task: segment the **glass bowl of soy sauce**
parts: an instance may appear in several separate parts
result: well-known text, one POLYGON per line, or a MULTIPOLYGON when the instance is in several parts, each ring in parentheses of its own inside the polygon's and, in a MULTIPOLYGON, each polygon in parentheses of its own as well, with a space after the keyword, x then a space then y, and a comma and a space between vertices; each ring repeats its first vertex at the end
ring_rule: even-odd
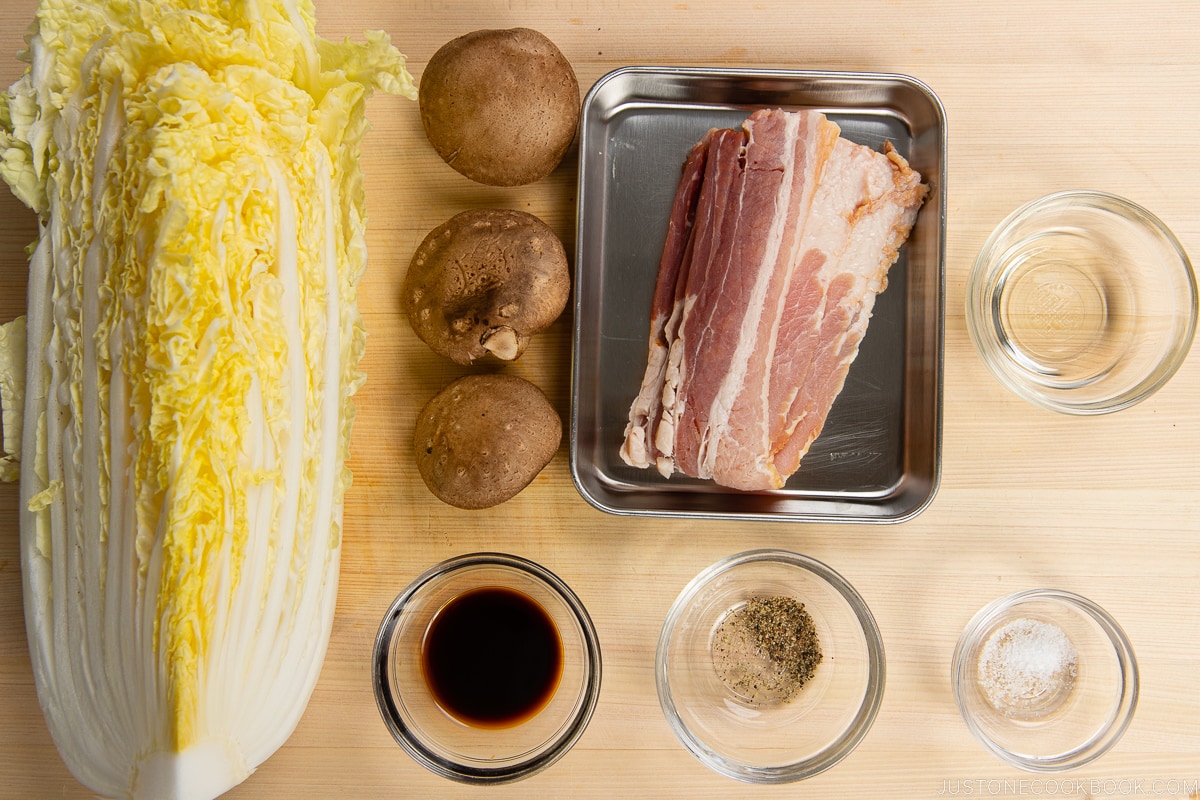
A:
POLYGON ((383 720, 398 743, 415 761, 434 773, 466 784, 496 784, 517 781, 545 769, 566 754, 583 733, 597 705, 601 678, 601 657, 597 634, 583 603, 561 579, 542 566, 521 557, 499 553, 474 553, 453 558, 431 567, 415 579, 391 604, 376 637, 373 662, 374 692, 383 720))

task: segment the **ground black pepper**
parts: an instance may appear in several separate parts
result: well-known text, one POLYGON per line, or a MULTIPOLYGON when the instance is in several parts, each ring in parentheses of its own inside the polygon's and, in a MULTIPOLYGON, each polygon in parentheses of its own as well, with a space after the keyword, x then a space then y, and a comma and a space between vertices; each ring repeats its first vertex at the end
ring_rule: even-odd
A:
POLYGON ((712 647, 713 663, 719 677, 732 692, 752 703, 790 702, 813 676, 823 657, 815 625, 803 603, 787 596, 756 596, 727 614, 714 633, 712 647))

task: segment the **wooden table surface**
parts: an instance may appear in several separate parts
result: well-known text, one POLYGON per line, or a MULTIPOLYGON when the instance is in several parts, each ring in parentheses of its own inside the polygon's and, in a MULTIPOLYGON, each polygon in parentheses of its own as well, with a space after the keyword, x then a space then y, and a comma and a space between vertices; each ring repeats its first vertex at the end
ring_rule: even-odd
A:
MULTIPOLYGON (((518 498, 486 512, 460 512, 433 499, 417 476, 408 448, 417 411, 427 398, 464 370, 436 357, 413 335, 399 309, 398 290, 414 248, 427 231, 461 209, 486 205, 521 208, 544 218, 573 251, 576 148, 550 177, 531 186, 503 190, 475 185, 443 165, 423 137, 415 102, 385 96, 369 101, 373 127, 364 147, 371 265, 359 294, 370 337, 352 444, 353 488, 347 498, 341 589, 327 661, 307 712, 289 742, 228 798, 567 797, 792 797, 1087 796, 1197 797, 1200 787, 1200 355, 1195 349, 1166 388, 1134 409, 1096 418, 1073 418, 1039 410, 1007 393, 989 374, 968 339, 963 313, 966 273, 990 229, 1015 206, 1056 189, 1095 188, 1122 194, 1156 211, 1196 257, 1200 251, 1200 5, 1182 2, 846 2, 602 0, 470 2, 318 1, 319 31, 331 39, 381 27, 406 55, 415 78, 439 45, 471 29, 528 26, 548 34, 571 60, 584 90, 613 68, 634 64, 804 68, 908 73, 931 86, 946 108, 949 136, 942 478, 937 497, 921 515, 897 526, 658 520, 609 516, 590 507, 572 487, 566 446, 518 498), (677 743, 658 708, 653 679, 654 646, 665 612, 685 583, 706 566, 740 550, 770 546, 804 552, 839 570, 863 595, 881 627, 887 654, 887 689, 877 721, 859 748, 833 770, 784 787, 749 787, 709 772, 677 743), (543 563, 573 587, 590 610, 602 641, 605 675, 598 709, 582 739, 560 763, 526 782, 491 789, 460 786, 423 771, 394 744, 379 718, 370 688, 369 653, 383 610, 411 578, 441 558, 483 549, 508 551, 543 563), (1127 631, 1139 658, 1143 692, 1125 738, 1102 759, 1049 783, 1000 763, 972 739, 956 709, 950 686, 950 656, 960 630, 980 606, 1014 590, 1050 586, 1081 592, 1110 611, 1127 631)), ((0 798, 87 798, 59 760, 35 699, 22 617, 15 486, 0 486, 0 798)), ((0 193, 0 322, 24 312, 25 245, 35 237, 34 217, 5 191, 0 193)), ((572 317, 569 311, 509 370, 539 384, 565 419, 569 416, 572 317)), ((15 58, 35 0, 5 0, 0 6, 0 84, 9 85, 23 69, 15 58)))

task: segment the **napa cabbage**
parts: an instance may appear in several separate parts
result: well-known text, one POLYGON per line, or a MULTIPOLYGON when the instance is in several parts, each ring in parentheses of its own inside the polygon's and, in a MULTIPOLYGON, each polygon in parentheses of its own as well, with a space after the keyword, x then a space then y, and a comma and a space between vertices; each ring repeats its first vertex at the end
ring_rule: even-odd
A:
POLYGON ((106 797, 207 800, 239 783, 288 739, 308 702, 327 648, 336 594, 349 435, 365 337, 355 292, 366 265, 364 191, 358 155, 367 128, 364 101, 373 90, 416 97, 403 57, 381 32, 368 32, 364 43, 325 41, 316 35, 313 4, 302 0, 41 0, 28 39, 28 69, 0 101, 0 176, 38 216, 38 237, 31 256, 25 331, 5 330, 0 375, 20 371, 14 351, 26 346, 23 388, 7 380, 4 451, 20 457, 21 553, 27 634, 37 690, 48 727, 68 768, 84 785, 106 797), (20 446, 11 441, 9 408, 24 391, 20 446))

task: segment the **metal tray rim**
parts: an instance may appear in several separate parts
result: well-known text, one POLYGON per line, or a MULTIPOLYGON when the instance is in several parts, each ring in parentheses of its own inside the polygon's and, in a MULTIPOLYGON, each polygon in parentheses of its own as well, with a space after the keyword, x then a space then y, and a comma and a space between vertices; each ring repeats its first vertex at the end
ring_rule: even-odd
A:
POLYGON ((920 92, 934 109, 938 119, 944 153, 946 122, 945 108, 940 99, 930 86, 922 80, 905 73, 882 71, 845 71, 775 68, 757 69, 738 67, 708 67, 681 65, 627 65, 616 68, 601 76, 588 91, 582 103, 583 115, 590 108, 596 96, 608 83, 625 74, 638 74, 689 77, 700 77, 804 79, 815 81, 858 81, 869 83, 906 85, 920 92))

